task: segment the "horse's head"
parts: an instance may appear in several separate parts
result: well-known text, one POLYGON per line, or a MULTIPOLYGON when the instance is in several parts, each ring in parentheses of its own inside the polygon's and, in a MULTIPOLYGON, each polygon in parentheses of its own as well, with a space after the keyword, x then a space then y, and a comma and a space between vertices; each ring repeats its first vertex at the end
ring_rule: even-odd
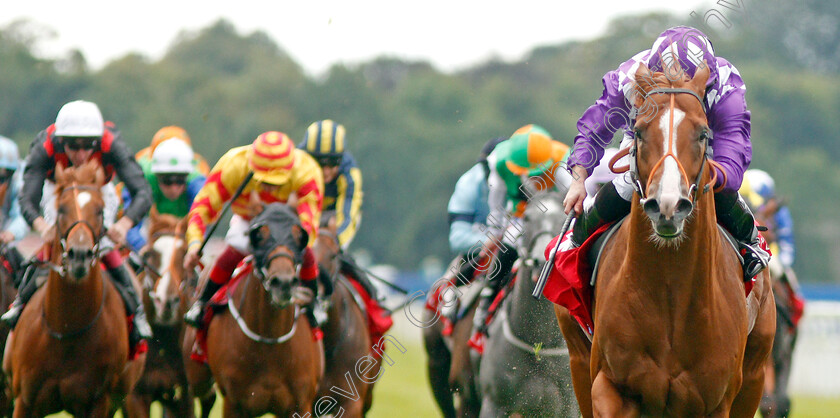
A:
POLYGON ((296 213, 286 206, 281 204, 271 204, 258 216, 252 220, 249 234, 254 254, 255 265, 254 272, 261 282, 264 289, 269 295, 273 305, 282 309, 294 302, 295 290, 300 281, 297 275, 297 267, 301 264, 303 252, 308 242, 308 235, 301 225, 296 213))
POLYGON ((143 256, 145 267, 144 289, 148 292, 149 300, 151 304, 150 320, 157 325, 169 326, 180 324, 180 310, 182 299, 181 291, 186 275, 183 265, 183 261, 186 252, 185 235, 187 224, 187 218, 180 219, 171 215, 160 215, 153 209, 149 219, 149 242, 143 256))
POLYGON ((58 249, 71 279, 78 283, 88 276, 92 268, 98 266, 99 256, 99 240, 104 234, 104 203, 100 189, 105 183, 105 173, 96 161, 90 161, 80 166, 65 168, 57 165, 55 175, 57 199, 57 222, 58 248, 54 245, 53 249, 58 249))
POLYGON ((523 240, 524 246, 520 250, 520 258, 524 263, 525 267, 530 268, 532 279, 536 280, 539 272, 546 260, 544 254, 545 248, 551 240, 560 230, 566 218, 563 209, 563 203, 564 194, 557 191, 544 191, 533 194, 524 213, 523 240))
POLYGON ((631 153, 631 165, 635 164, 635 171, 638 177, 637 188, 642 197, 641 205, 652 223, 655 234, 653 238, 658 242, 676 244, 682 236, 685 221, 692 213, 699 188, 703 188, 703 174, 707 165, 708 142, 711 136, 703 104, 706 80, 709 76, 709 67, 705 64, 701 65, 692 79, 679 70, 679 63, 669 69, 668 74, 658 72, 652 73, 642 62, 636 72, 635 103, 638 113, 634 128, 635 134, 634 144, 631 153))

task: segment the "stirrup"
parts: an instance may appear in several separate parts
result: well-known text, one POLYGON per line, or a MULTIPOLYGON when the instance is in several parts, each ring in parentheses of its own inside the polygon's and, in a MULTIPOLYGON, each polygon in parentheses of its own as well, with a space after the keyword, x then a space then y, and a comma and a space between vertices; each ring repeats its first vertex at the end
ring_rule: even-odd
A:
POLYGON ((196 301, 190 308, 184 316, 184 321, 189 325, 195 328, 201 328, 201 321, 203 314, 205 306, 201 301, 196 301))
POLYGON ((153 332, 151 326, 147 320, 145 312, 141 306, 139 310, 134 314, 133 321, 134 329, 138 334, 141 339, 149 339, 153 337, 153 332))
POLYGON ((741 249, 743 261, 744 280, 750 280, 764 270, 769 264, 770 255, 762 249, 756 245, 742 243, 741 249))
POLYGON ((10 329, 14 329, 19 319, 25 305, 21 303, 19 304, 13 304, 8 311, 3 314, 0 318, 0 322, 6 325, 10 329))

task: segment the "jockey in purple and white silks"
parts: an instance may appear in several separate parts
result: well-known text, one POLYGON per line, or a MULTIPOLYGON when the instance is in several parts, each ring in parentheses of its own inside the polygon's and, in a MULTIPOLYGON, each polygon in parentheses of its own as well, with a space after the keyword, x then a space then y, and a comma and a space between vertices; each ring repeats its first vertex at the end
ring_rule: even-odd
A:
MULTIPOLYGON (((620 219, 629 213, 634 189, 629 171, 619 176, 597 192, 593 205, 584 211, 583 204, 586 194, 584 182, 598 164, 606 146, 610 144, 614 133, 619 129, 626 130, 620 148, 631 146, 635 112, 629 99, 633 93, 634 77, 640 63, 644 63, 653 71, 666 71, 677 58, 686 75, 693 77, 698 67, 705 61, 711 69, 703 102, 712 136, 710 143, 714 151, 713 159, 722 166, 725 173, 718 173, 718 186, 722 184, 723 190, 715 193, 715 205, 718 222, 723 226, 739 241, 744 262, 744 278, 750 279, 766 267, 770 256, 758 246, 758 234, 751 211, 738 193, 746 169, 751 161, 752 151, 750 137, 750 113, 746 106, 745 95, 746 87, 737 69, 725 59, 715 56, 713 47, 707 36, 695 28, 680 26, 666 29, 656 40, 651 49, 640 52, 603 77, 604 90, 601 97, 583 113, 577 124, 578 131, 568 165, 575 180, 564 201, 566 213, 574 209, 580 215, 575 223, 572 242, 578 246, 602 224, 620 219)), ((627 164, 626 156, 619 165, 627 164)))

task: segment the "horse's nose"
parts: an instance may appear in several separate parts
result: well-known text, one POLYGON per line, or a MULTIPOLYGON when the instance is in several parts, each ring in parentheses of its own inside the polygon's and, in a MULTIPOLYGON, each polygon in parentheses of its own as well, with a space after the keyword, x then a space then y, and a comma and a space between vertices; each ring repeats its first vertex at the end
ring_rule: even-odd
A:
POLYGON ((668 221, 685 219, 693 209, 693 204, 689 199, 681 195, 663 193, 658 198, 646 199, 643 203, 643 208, 646 214, 652 219, 656 219, 661 217, 668 221))
POLYGON ((94 254, 92 249, 88 248, 70 247, 67 251, 67 257, 69 261, 82 262, 93 258, 94 254))

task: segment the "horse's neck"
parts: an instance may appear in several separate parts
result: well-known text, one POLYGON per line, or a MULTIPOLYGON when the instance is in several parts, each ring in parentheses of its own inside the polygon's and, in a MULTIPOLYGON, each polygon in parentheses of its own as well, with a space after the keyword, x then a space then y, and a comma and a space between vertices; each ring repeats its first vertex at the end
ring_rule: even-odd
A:
POLYGON ((717 259, 722 245, 717 228, 712 192, 700 194, 693 215, 686 220, 683 241, 676 247, 668 245, 658 245, 650 239, 654 233, 649 219, 645 214, 636 198, 633 203, 630 216, 627 252, 626 260, 631 260, 628 264, 632 274, 626 275, 639 286, 650 286, 660 290, 649 294, 658 294, 670 298, 676 293, 682 292, 691 295, 696 295, 705 290, 709 290, 708 282, 714 279, 710 273, 713 260, 717 259))
POLYGON ((47 283, 43 312, 46 319, 52 328, 59 332, 67 330, 74 330, 89 323, 98 314, 102 304, 105 290, 101 271, 98 263, 81 283, 70 284, 67 279, 61 278, 57 272, 51 270, 47 283))
POLYGON ((556 318, 552 303, 542 298, 538 300, 532 297, 535 284, 531 279, 529 270, 521 266, 520 272, 529 274, 518 274, 510 296, 505 304, 511 329, 520 338, 528 342, 535 341, 542 341, 547 346, 555 346, 560 344, 560 338, 556 328, 556 318))
POLYGON ((269 337, 283 335, 291 329, 294 321, 294 303, 283 309, 272 306, 270 294, 263 288, 259 279, 251 274, 238 288, 230 297, 248 326, 251 330, 261 335, 269 337))

